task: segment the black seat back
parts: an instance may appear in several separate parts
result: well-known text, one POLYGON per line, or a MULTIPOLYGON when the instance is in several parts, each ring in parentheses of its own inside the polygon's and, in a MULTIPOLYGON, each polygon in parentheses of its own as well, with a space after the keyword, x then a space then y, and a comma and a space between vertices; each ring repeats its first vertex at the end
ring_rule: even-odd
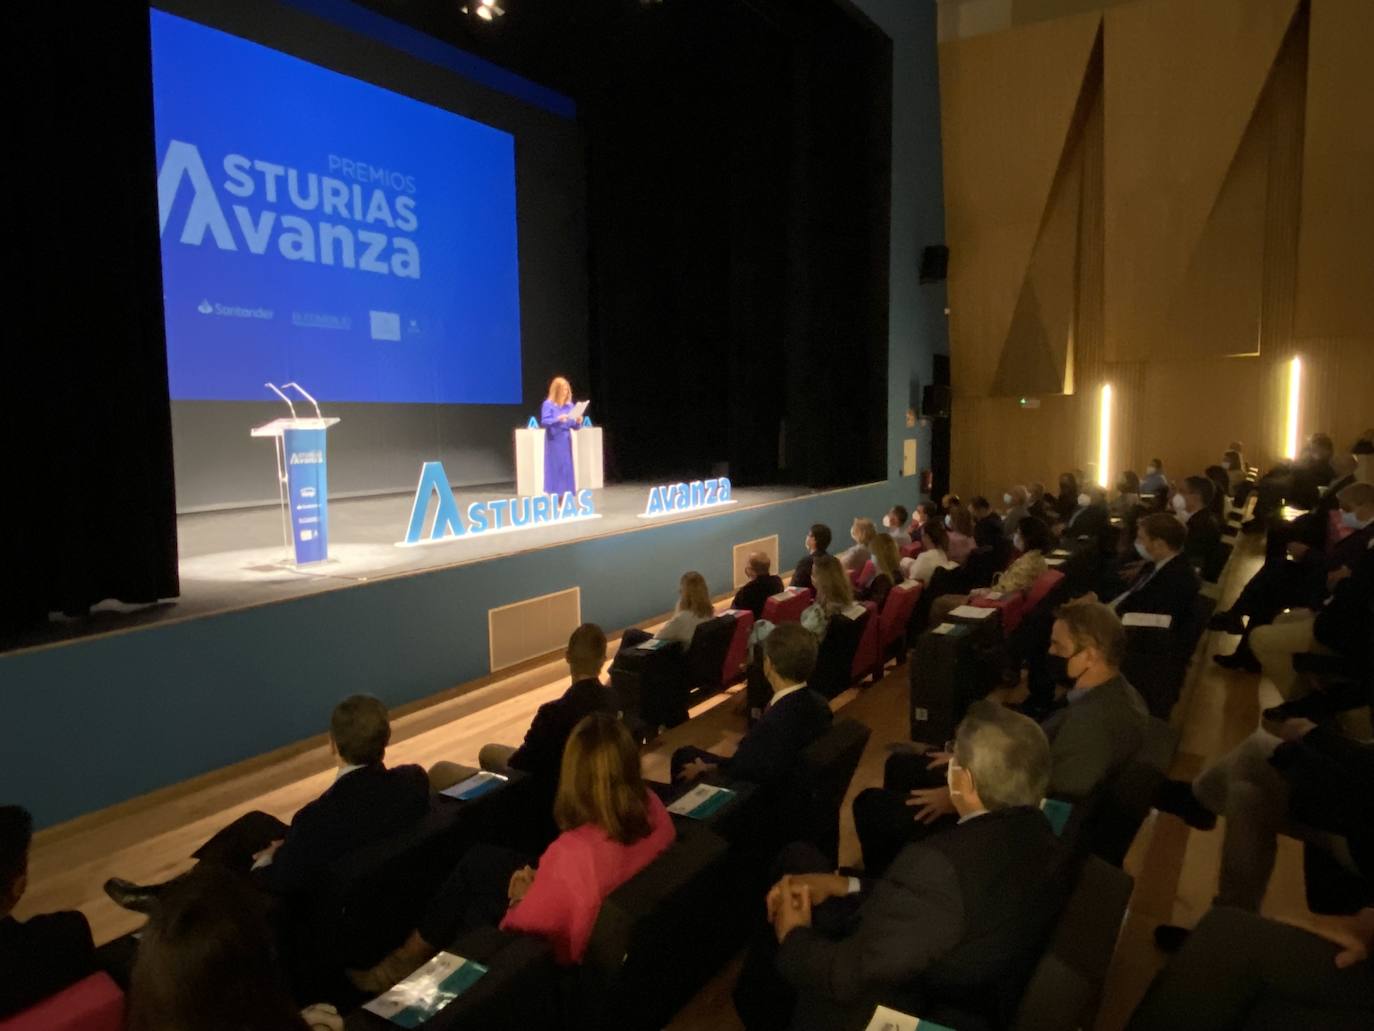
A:
POLYGON ((712 694, 724 688, 721 679, 725 660, 734 639, 736 618, 733 614, 726 613, 701 623, 696 627, 692 641, 685 655, 685 685, 688 692, 700 692, 712 694))
POLYGON ((1013 1027, 1016 1031, 1052 1031, 1093 1027, 1105 980, 1133 886, 1132 877, 1091 855, 1084 863, 1076 885, 1058 919, 1047 951, 1043 954, 1020 1001, 1013 1027))
POLYGON ((833 698, 849 687, 854 658, 871 614, 866 608, 863 613, 853 619, 838 613, 830 618, 826 634, 819 648, 814 673, 808 682, 810 687, 828 698, 833 698))
POLYGON ((781 845, 795 840, 812 842, 833 864, 838 862, 840 810, 871 733, 870 728, 855 719, 843 718, 834 722, 826 732, 803 751, 795 774, 791 781, 783 786, 778 800, 782 821, 781 845))
POLYGON ((666 1026, 672 1017, 729 956, 725 950, 713 947, 725 897, 718 888, 727 873, 727 842, 703 826, 677 822, 678 838, 665 853, 610 895, 602 905, 583 961, 575 976, 570 1025, 586 1029, 614 1028, 629 1031, 648 1031, 666 1026))

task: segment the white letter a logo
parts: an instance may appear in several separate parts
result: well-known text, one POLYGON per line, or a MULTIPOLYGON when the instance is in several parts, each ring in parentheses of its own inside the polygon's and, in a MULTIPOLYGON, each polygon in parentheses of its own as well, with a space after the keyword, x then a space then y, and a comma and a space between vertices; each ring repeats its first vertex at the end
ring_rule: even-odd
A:
POLYGON ((192 203, 179 242, 194 245, 201 245, 207 227, 221 249, 236 251, 237 247, 197 147, 183 141, 171 140, 158 175, 158 188, 160 233, 164 233, 177 191, 183 176, 188 176, 194 192, 192 203))

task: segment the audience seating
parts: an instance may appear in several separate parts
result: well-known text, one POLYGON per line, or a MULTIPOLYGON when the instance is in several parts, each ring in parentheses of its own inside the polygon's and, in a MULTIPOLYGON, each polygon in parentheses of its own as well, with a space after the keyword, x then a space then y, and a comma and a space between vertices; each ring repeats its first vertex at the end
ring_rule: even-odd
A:
POLYGON ((870 601, 862 603, 869 613, 851 665, 850 684, 860 684, 869 678, 876 680, 881 674, 883 663, 880 641, 880 614, 876 603, 870 601))
POLYGON ((761 613, 761 617, 775 624, 789 622, 798 622, 802 614, 814 599, 814 591, 809 588, 788 588, 768 598, 761 613))
MULTIPOLYGON (((427 1031, 507 1031, 512 1028, 558 1027, 562 1022, 562 997, 557 988, 561 977, 548 944, 532 936, 503 933, 495 928, 480 928, 464 933, 445 950, 487 967, 487 972, 456 999, 423 1025, 427 1031)), ((349 1015, 345 1022, 346 1031, 394 1031, 396 1024, 360 1008, 349 1015)))
POLYGON ((832 615, 819 649, 815 669, 809 681, 809 686, 831 700, 851 685, 855 657, 873 614, 867 607, 864 612, 853 619, 841 614, 832 615))
POLYGON ((617 695, 626 718, 642 741, 654 736, 660 727, 672 727, 686 721, 692 699, 709 696, 727 686, 726 672, 730 654, 735 649, 742 617, 731 610, 696 626, 691 644, 685 651, 677 643, 661 644, 648 642, 632 648, 621 648, 611 666, 611 685, 617 695))
POLYGON ((723 686, 729 686, 744 679, 746 666, 748 659, 748 637, 755 621, 752 611, 744 610, 733 610, 727 610, 735 617, 734 632, 721 669, 720 682, 723 686))
POLYGON ((1178 699, 1185 681, 1189 663, 1216 606, 1216 600, 1200 593, 1194 600, 1191 612, 1170 628, 1127 627, 1127 652, 1121 671, 1143 696, 1152 715, 1167 720, 1178 699))
POLYGON ((880 660, 884 665, 889 660, 894 659, 900 662, 905 655, 909 624, 918 604, 923 588, 922 582, 911 580, 897 585, 891 590, 879 615, 879 638, 880 660))
POLYGON ((1037 609, 1050 595, 1054 591, 1062 585, 1065 579, 1065 574, 1059 569, 1049 569, 1037 578, 1027 592, 1023 609, 1023 616, 1037 609))
POLYGON ((920 554, 923 547, 921 540, 917 537, 908 544, 903 546, 899 549, 901 557, 908 558, 913 558, 920 554))
POLYGON ((842 718, 835 721, 827 731, 803 751, 796 776, 782 791, 781 805, 783 822, 782 844, 793 841, 809 841, 834 863, 838 863, 840 811, 851 781, 871 734, 869 726, 850 718, 842 718))
POLYGON ((696 626, 690 647, 686 650, 684 663, 685 675, 682 717, 686 718, 685 706, 723 689, 729 682, 726 676, 728 658, 736 646, 741 624, 747 620, 745 639, 753 622, 752 613, 740 614, 732 611, 721 614, 696 626))
POLYGON ((613 893, 603 903, 582 965, 573 973, 568 1016, 561 1026, 591 1029, 609 1028, 650 1031, 664 1027, 675 1013, 727 959, 733 944, 719 935, 720 922, 727 919, 719 886, 728 873, 728 843, 708 829, 678 822, 678 838, 666 853, 613 893))
POLYGON ((1093 1027, 1110 963, 1133 887, 1131 876, 1093 856, 1084 862, 1076 885, 1057 921, 1049 945, 1034 971, 1021 1000, 1013 1026, 1014 1031, 1063 1031, 1067 1029, 1093 1027))
POLYGON ((95 973, 21 1012, 0 1020, 0 1031, 124 1031, 124 993, 106 973, 95 973))
POLYGON ((1010 636, 1019 624, 1026 606, 1026 593, 1021 591, 987 594, 974 596, 970 603, 976 607, 997 609, 1000 613, 1000 622, 1004 636, 1010 636))

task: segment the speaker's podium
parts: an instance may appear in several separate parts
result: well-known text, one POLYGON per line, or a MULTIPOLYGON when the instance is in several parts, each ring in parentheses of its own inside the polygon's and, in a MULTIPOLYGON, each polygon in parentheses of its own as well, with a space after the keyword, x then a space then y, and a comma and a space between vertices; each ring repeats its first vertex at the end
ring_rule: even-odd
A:
POLYGON ((279 496, 282 508, 283 541, 293 550, 295 563, 299 566, 328 559, 327 468, 326 431, 340 421, 337 417, 323 418, 313 398, 296 383, 283 384, 297 391, 313 405, 316 414, 314 418, 297 418, 292 402, 274 384, 265 385, 285 401, 292 414, 289 418, 280 418, 250 429, 251 437, 274 438, 279 496))
MULTIPOLYGON (((514 430, 517 479, 517 494, 521 497, 544 494, 544 479, 546 431, 532 418, 528 427, 514 430)), ((577 489, 601 489, 604 485, 602 429, 585 423, 571 432, 575 483, 577 489)))

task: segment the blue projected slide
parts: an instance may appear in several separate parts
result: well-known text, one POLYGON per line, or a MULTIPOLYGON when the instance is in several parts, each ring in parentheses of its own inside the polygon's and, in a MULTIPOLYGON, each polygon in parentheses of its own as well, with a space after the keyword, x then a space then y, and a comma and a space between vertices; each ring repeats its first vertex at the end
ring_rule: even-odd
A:
POLYGON ((520 404, 521 386, 514 138, 505 132, 163 12, 151 12, 159 205, 171 397, 181 400, 265 400, 264 382, 297 381, 322 401, 520 404))

